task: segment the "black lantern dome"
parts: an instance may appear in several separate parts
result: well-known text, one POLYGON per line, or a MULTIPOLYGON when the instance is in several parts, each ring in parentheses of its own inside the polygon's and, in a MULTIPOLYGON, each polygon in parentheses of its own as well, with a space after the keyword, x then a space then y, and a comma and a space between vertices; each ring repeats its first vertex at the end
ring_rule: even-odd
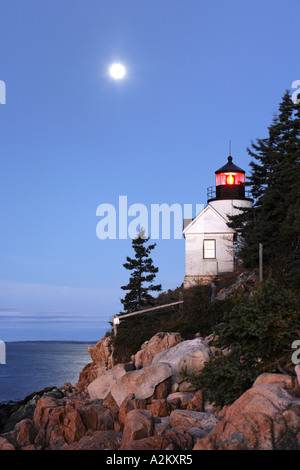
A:
POLYGON ((245 171, 240 168, 232 162, 232 156, 228 156, 228 161, 224 166, 217 170, 215 172, 216 175, 222 173, 229 173, 227 172, 234 173, 238 173, 245 174, 245 171))

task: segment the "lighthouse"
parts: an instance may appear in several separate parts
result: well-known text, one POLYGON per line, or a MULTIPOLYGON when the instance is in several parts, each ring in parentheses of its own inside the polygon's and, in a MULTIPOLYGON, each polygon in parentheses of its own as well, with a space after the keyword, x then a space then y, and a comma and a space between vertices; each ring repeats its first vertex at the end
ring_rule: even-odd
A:
POLYGON ((207 190, 207 204, 201 212, 193 219, 184 219, 183 226, 183 235, 185 239, 185 268, 184 287, 187 288, 200 284, 209 284, 222 275, 229 272, 233 272, 235 268, 235 245, 237 241, 236 231, 227 225, 230 216, 238 214, 242 208, 247 208, 252 207, 253 200, 245 189, 245 171, 233 163, 233 157, 230 155, 225 165, 215 171, 215 186, 210 186, 207 190))

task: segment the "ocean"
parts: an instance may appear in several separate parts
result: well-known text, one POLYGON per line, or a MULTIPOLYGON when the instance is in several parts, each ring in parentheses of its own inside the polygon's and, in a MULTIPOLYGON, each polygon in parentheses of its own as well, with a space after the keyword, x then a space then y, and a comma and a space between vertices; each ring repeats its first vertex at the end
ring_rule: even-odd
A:
POLYGON ((40 391, 47 387, 60 387, 66 382, 70 382, 73 386, 78 382, 79 374, 85 365, 92 362, 91 358, 87 350, 88 345, 93 343, 53 341, 28 341, 24 342, 6 342, 6 364, 0 364, 0 403, 6 403, 9 401, 18 401, 22 400, 31 393, 40 391))

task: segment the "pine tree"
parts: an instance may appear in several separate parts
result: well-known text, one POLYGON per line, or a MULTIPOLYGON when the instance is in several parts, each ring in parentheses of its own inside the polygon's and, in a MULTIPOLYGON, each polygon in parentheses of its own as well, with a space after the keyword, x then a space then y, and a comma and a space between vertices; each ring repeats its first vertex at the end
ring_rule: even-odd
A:
POLYGON ((300 172, 300 106, 293 103, 288 90, 283 97, 279 107, 279 115, 275 116, 271 125, 268 130, 270 135, 264 139, 258 139, 256 143, 252 143, 251 148, 247 149, 250 156, 255 160, 250 161, 251 173, 249 180, 249 184, 254 201, 253 207, 242 211, 241 215, 231 217, 230 226, 236 229, 243 241, 240 255, 244 258, 246 266, 253 267, 258 265, 258 244, 262 242, 264 249, 264 264, 273 270, 274 274, 281 276, 285 276, 288 281, 295 285, 300 285, 300 188, 299 184, 300 172))
POLYGON ((121 301, 123 305, 124 312, 120 313, 129 313, 154 305, 154 299, 150 292, 157 292, 162 290, 161 285, 154 285, 153 282, 159 269, 153 265, 153 261, 150 257, 151 252, 157 244, 145 245, 150 239, 145 237, 143 228, 139 233, 136 238, 132 240, 132 247, 135 253, 135 257, 133 258, 127 257, 127 262, 123 264, 126 269, 132 271, 128 284, 120 287, 127 292, 125 296, 121 301))

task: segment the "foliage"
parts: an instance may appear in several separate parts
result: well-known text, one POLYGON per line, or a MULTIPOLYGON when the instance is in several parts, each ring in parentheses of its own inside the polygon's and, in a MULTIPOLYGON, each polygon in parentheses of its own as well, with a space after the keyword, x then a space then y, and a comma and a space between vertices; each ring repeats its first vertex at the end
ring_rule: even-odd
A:
POLYGON ((142 229, 134 240, 132 240, 132 247, 135 253, 135 257, 133 258, 127 257, 127 262, 122 265, 128 270, 132 272, 128 284, 120 287, 127 292, 125 296, 121 301, 123 305, 124 311, 123 313, 131 313, 150 306, 154 304, 154 299, 150 292, 161 291, 161 285, 154 285, 153 282, 159 269, 154 266, 150 254, 156 245, 157 244, 146 245, 149 239, 144 236, 144 232, 142 229))
POLYGON ((243 241, 239 255, 244 259, 244 266, 252 268, 258 266, 258 244, 263 243, 264 264, 268 269, 272 269, 273 275, 290 286, 300 287, 300 187, 299 183, 300 175, 300 104, 293 104, 289 92, 285 92, 279 107, 279 112, 268 129, 268 138, 259 139, 247 149, 252 161, 250 162, 251 172, 248 184, 254 199, 253 208, 242 209, 241 214, 232 217, 229 225, 237 231, 243 241))
POLYGON ((225 354, 215 358, 207 363, 200 375, 192 378, 192 382, 206 392, 209 400, 221 406, 229 404, 239 397, 253 382, 262 371, 271 370, 280 363, 281 356, 286 362, 291 353, 291 345, 295 337, 295 331, 299 326, 299 294, 289 289, 281 287, 270 277, 265 281, 259 284, 258 288, 251 297, 247 296, 235 297, 233 308, 224 315, 224 322, 216 327, 216 333, 218 337, 215 346, 223 350, 227 350, 225 354))
MULTIPOLYGON (((152 312, 123 319, 118 326, 117 335, 114 346, 116 359, 118 361, 126 361, 130 360, 131 355, 136 353, 140 348, 143 343, 159 332, 179 332, 184 340, 193 339, 196 333, 200 332, 201 336, 209 335, 216 324, 222 321, 224 313, 231 303, 230 299, 223 301, 210 302, 211 290, 209 286, 197 286, 189 289, 183 289, 183 297, 184 303, 182 309, 178 306, 170 307, 159 310, 154 313, 152 312)), ((161 293, 156 300, 156 305, 163 305, 178 301, 181 288, 161 293)))
POLYGON ((258 374, 257 369, 249 367, 249 363, 240 362, 240 355, 241 353, 239 345, 236 348, 225 356, 215 358, 206 363, 204 368, 200 374, 189 378, 190 382, 197 388, 201 389, 209 401, 217 406, 229 405, 239 397, 246 390, 251 386, 258 374))

